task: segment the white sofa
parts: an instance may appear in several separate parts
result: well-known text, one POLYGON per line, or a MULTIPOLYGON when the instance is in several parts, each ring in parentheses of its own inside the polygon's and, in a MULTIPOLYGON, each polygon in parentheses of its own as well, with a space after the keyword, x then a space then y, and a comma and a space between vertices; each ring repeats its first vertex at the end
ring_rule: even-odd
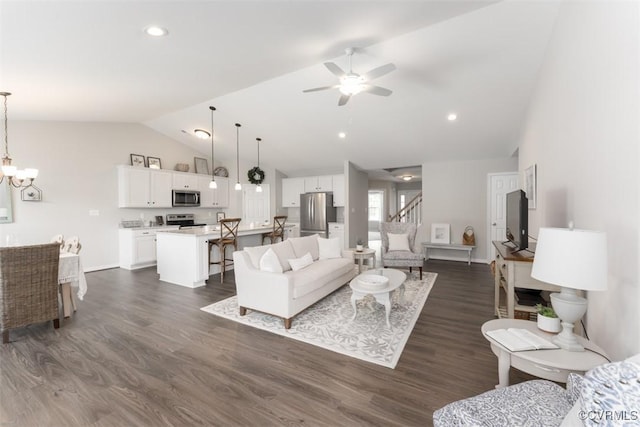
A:
POLYGON ((233 252, 235 278, 240 315, 245 315, 247 308, 281 317, 283 317, 286 330, 290 328, 294 316, 351 280, 356 274, 353 252, 336 248, 334 239, 321 239, 316 235, 303 237, 291 238, 276 244, 247 248, 233 252), (269 248, 273 249, 283 272, 265 271, 266 265, 261 270, 261 264, 269 248), (303 268, 293 271, 289 259, 299 259, 308 253, 314 261, 303 268))

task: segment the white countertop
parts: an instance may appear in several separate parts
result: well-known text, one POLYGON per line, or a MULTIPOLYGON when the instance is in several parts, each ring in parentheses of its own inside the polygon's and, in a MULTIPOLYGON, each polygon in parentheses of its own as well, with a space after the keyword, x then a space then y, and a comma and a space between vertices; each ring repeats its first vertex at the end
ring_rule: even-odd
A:
MULTIPOLYGON (((205 226, 203 227, 196 227, 187 229, 173 230, 158 230, 164 233, 175 234, 190 236, 220 235, 220 230, 219 226, 205 226)), ((265 233, 273 230, 273 224, 261 224, 253 227, 245 225, 246 226, 240 225, 238 228, 238 234, 239 236, 265 233)), ((285 228, 290 228, 294 225, 285 224, 285 228)))

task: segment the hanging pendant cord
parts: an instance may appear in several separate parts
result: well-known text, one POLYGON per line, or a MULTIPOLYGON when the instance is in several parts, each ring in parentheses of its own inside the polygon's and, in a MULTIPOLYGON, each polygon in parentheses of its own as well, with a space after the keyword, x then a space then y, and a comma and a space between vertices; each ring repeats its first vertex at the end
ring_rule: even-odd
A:
POLYGON ((7 96, 11 94, 10 93, 2 92, 1 95, 4 96, 4 119, 5 141, 5 153, 8 157, 9 152, 8 151, 8 132, 7 103, 7 96))
POLYGON ((259 170, 260 162, 260 146, 261 138, 256 138, 257 142, 257 149, 258 147, 257 154, 257 164, 259 170))
POLYGON ((211 115, 211 144, 212 160, 211 171, 212 181, 216 180, 215 179, 214 170, 215 169, 214 164, 214 128, 213 113, 216 109, 215 107, 211 106, 210 105, 211 115))
POLYGON ((235 125, 237 129, 237 183, 239 183, 239 129, 241 126, 241 124, 237 123, 235 125))

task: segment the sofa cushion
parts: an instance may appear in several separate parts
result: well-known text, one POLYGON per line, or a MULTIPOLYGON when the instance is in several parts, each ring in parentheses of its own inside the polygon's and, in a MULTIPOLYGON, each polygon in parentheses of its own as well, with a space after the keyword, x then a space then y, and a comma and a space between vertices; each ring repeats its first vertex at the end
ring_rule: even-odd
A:
POLYGON ((283 273, 283 269, 278 258, 276 254, 272 248, 268 248, 260 260, 260 270, 269 272, 278 273, 283 273))
POLYGON ((409 243, 408 234, 404 233, 402 234, 398 234, 389 233, 387 234, 389 242, 388 252, 395 251, 410 251, 409 243))
POLYGON ((342 253, 340 245, 340 238, 333 238, 329 239, 318 237, 317 241, 319 250, 319 259, 323 259, 340 258, 342 253))
POLYGON ((291 266, 292 271, 297 271, 302 269, 310 265, 314 262, 310 253, 308 253, 303 256, 299 258, 293 259, 289 259, 288 261, 291 266))
POLYGON ((307 252, 311 253, 312 257, 314 261, 319 258, 318 235, 316 234, 314 235, 294 238, 290 238, 286 240, 292 244, 295 255, 290 258, 300 257, 304 256, 307 252))
POLYGON ((247 252, 250 258, 253 265, 256 269, 260 269, 260 261, 262 257, 265 253, 270 247, 270 245, 266 245, 268 246, 246 247, 243 250, 247 252))
POLYGON ((332 259, 320 260, 316 261, 311 265, 301 270, 295 271, 290 271, 285 273, 293 287, 293 298, 299 298, 322 287, 327 283, 340 277, 354 270, 353 260, 345 258, 334 258, 332 259))
POLYGON ((283 269, 283 271, 287 271, 291 270, 291 266, 288 260, 292 259, 297 257, 289 240, 286 240, 272 245, 269 245, 273 250, 277 256, 283 269))

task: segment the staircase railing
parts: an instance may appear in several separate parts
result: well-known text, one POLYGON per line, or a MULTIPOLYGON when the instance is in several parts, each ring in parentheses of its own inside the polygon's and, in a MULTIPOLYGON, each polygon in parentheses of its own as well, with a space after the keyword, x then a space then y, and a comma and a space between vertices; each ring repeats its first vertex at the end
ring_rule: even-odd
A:
POLYGON ((388 221, 391 222, 397 222, 414 223, 417 225, 421 225, 422 209, 422 192, 420 192, 412 199, 401 209, 396 213, 394 215, 390 215, 388 221))

